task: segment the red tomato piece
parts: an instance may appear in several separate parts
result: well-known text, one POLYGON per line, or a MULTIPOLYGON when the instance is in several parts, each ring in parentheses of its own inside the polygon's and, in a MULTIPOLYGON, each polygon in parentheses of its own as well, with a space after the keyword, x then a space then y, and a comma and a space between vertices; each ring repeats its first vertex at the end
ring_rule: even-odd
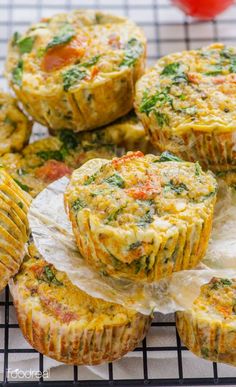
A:
POLYGON ((46 182, 52 182, 66 175, 70 175, 72 173, 72 169, 68 167, 65 163, 54 160, 48 160, 44 165, 36 169, 35 174, 39 179, 41 179, 46 182))
POLYGON ((55 299, 48 296, 48 297, 43 294, 38 294, 40 295, 40 299, 43 305, 50 311, 55 315, 64 323, 69 323, 70 321, 78 319, 78 315, 76 312, 70 311, 68 307, 67 306, 62 304, 55 299))
POLYGON ((59 69, 65 66, 73 63, 84 55, 85 51, 84 42, 85 44, 85 39, 79 38, 77 37, 65 45, 59 45, 47 50, 43 58, 41 65, 43 71, 47 72, 51 72, 59 69))
POLYGON ((211 19, 221 13, 225 10, 232 4, 233 4, 234 0, 172 0, 172 3, 177 6, 187 14, 194 17, 204 19, 211 19))
POLYGON ((153 174, 149 174, 146 181, 144 183, 132 188, 125 190, 127 194, 135 199, 143 200, 147 200, 153 198, 158 194, 160 194, 161 190, 161 185, 159 176, 153 174))

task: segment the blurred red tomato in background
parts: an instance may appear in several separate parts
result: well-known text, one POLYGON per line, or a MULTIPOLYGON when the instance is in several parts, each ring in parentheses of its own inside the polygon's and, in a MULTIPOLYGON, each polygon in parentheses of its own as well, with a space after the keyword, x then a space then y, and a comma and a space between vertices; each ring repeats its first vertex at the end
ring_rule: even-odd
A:
POLYGON ((188 15, 198 18, 203 19, 211 19, 218 15, 220 13, 227 9, 230 5, 234 3, 234 0, 172 0, 172 3, 177 6, 181 9, 188 15))

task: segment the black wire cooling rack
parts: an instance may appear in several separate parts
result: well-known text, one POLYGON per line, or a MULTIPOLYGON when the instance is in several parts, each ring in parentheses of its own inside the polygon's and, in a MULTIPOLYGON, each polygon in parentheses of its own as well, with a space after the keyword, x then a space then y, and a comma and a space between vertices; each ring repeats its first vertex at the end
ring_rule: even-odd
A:
MULTIPOLYGON (((236 4, 216 20, 205 22, 193 20, 185 16, 170 4, 168 0, 55 0, 0 0, 0 82, 6 89, 6 83, 3 77, 3 72, 7 42, 11 34, 15 31, 21 32, 31 23, 43 17, 75 8, 96 8, 131 17, 144 29, 148 39, 148 64, 151 65, 157 58, 170 52, 198 47, 209 44, 213 41, 221 41, 227 44, 234 44, 236 40, 236 4)), ((158 345, 150 345, 147 337, 135 351, 139 353, 140 365, 138 375, 142 372, 142 377, 137 378, 137 370, 130 370, 129 379, 117 379, 114 369, 117 363, 107 365, 107 380, 84 380, 81 376, 80 367, 73 366, 70 380, 50 380, 40 377, 36 380, 13 380, 8 378, 8 371, 10 366, 10 359, 12 355, 16 358, 22 354, 28 354, 32 353, 38 357, 38 369, 43 376, 45 368, 45 357, 30 347, 15 348, 14 342, 10 346, 12 330, 19 329, 18 324, 11 322, 10 310, 13 308, 9 293, 8 287, 0 303, 1 310, 4 317, 0 324, 0 330, 2 334, 2 348, 0 348, 0 358, 3 363, 2 381, 1 386, 23 387, 28 386, 66 387, 73 386, 86 386, 90 387, 107 386, 148 386, 236 385, 236 368, 226 366, 226 370, 222 373, 220 365, 202 360, 204 372, 199 371, 197 376, 194 369, 199 359, 193 357, 192 370, 185 365, 187 349, 182 344, 176 331, 173 316, 164 320, 158 315, 151 328, 154 335, 164 335, 168 336, 171 329, 174 336, 174 344, 170 343, 158 345), (171 353, 176 361, 175 377, 162 374, 153 376, 154 371, 150 372, 149 359, 151 352, 159 354, 171 353)), ((157 366, 159 361, 157 356, 157 366)))

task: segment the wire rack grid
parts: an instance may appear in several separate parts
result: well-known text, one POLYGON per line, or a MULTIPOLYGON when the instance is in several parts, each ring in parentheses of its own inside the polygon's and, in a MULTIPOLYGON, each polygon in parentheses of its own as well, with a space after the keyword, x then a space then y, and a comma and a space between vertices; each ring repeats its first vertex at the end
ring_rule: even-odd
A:
MULTIPOLYGON (((120 371, 117 378, 116 369, 118 365, 127 361, 126 357, 118 362, 106 365, 107 376, 105 379, 98 376, 97 379, 85 377, 83 367, 64 366, 63 373, 64 377, 59 380, 54 371, 50 377, 44 377, 48 359, 33 349, 22 339, 22 345, 15 346, 15 338, 21 335, 15 316, 13 306, 7 287, 0 300, 0 367, 0 378, 2 376, 1 386, 44 386, 53 387, 57 386, 66 387, 78 385, 92 387, 117 385, 122 386, 138 386, 219 385, 236 385, 236 372, 234 367, 218 365, 196 358, 182 344, 176 330, 173 315, 165 317, 157 314, 148 336, 134 352, 135 358, 134 367, 130 362, 129 377, 122 378, 120 371), (40 373, 30 377, 26 376, 16 380, 13 376, 9 376, 9 369, 15 364, 11 359, 15 360, 23 355, 28 357, 29 366, 31 355, 37 360, 40 373), (162 370, 162 364, 171 358, 171 376, 162 370), (150 354, 156 354, 152 360, 152 367, 150 367, 150 354), (192 356, 192 367, 187 365, 192 356), (162 341, 157 340, 161 335, 162 341)), ((227 11, 215 20, 204 22, 191 19, 172 6, 168 0, 34 0, 0 0, 0 82, 2 87, 8 89, 3 74, 8 39, 14 31, 23 31, 30 23, 53 14, 76 8, 93 8, 100 9, 120 15, 128 16, 137 22, 144 30, 148 39, 148 66, 154 63, 157 58, 170 52, 199 47, 209 44, 213 41, 221 41, 227 44, 235 44, 236 40, 235 24, 236 20, 236 3, 227 11)))

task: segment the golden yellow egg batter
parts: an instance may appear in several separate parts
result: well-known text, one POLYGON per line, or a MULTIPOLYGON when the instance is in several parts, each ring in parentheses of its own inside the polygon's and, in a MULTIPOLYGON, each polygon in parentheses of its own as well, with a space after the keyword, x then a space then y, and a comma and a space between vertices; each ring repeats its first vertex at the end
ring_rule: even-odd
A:
POLYGON ((227 363, 236 366, 236 279, 213 278, 209 283, 201 287, 201 292, 197 299, 195 300, 191 309, 181 312, 177 312, 176 317, 176 322, 179 334, 184 344, 194 353, 199 356, 212 361, 227 363))
POLYGON ((25 244, 28 238, 28 225, 27 214, 30 203, 30 197, 20 189, 18 185, 13 180, 6 172, 3 168, 0 168, 0 291, 4 288, 11 277, 16 274, 19 269, 22 260, 25 253, 25 244))
POLYGON ((26 33, 21 36, 15 33, 9 44, 9 49, 6 67, 6 74, 11 85, 18 97, 35 120, 55 130, 66 128, 76 131, 81 131, 96 128, 109 123, 129 112, 133 107, 134 87, 135 82, 143 74, 146 48, 146 40, 140 28, 131 21, 125 18, 106 14, 98 11, 81 10, 65 14, 61 14, 45 19, 29 28, 26 33))
POLYGON ((17 101, 11 95, 4 92, 0 90, 0 156, 6 153, 16 151, 20 151, 23 147, 28 142, 31 132, 32 123, 20 109, 17 105, 17 101))
POLYGON ((204 173, 199 164, 184 162, 166 151, 160 156, 148 155, 144 156, 141 151, 128 153, 120 158, 115 158, 111 161, 105 160, 93 160, 85 164, 74 172, 65 194, 66 207, 70 217, 79 249, 84 258, 92 265, 97 267, 104 275, 129 278, 135 280, 153 281, 171 274, 175 271, 194 267, 204 255, 206 249, 211 228, 212 217, 216 195, 216 181, 210 173, 204 173))
POLYGON ((112 361, 121 357, 129 351, 134 349, 146 334, 151 321, 151 317, 126 309, 120 305, 104 301, 90 296, 72 284, 65 273, 57 271, 53 266, 42 259, 35 247, 31 245, 29 249, 29 256, 25 258, 19 273, 11 282, 10 286, 17 313, 19 324, 25 337, 33 347, 45 355, 69 364, 98 364, 108 361, 112 361))
POLYGON ((142 125, 135 115, 132 113, 110 125, 98 130, 76 134, 68 130, 64 130, 56 137, 49 137, 34 142, 24 148, 21 153, 9 153, 0 158, 0 162, 14 178, 22 188, 33 196, 35 196, 45 188, 48 184, 65 175, 69 176, 73 169, 77 168, 87 161, 96 157, 110 159, 116 155, 122 155, 126 150, 141 149, 145 152, 149 149, 150 145, 146 136, 142 125))
POLYGON ((236 165, 236 48, 217 43, 210 46, 197 50, 186 51, 168 55, 160 59, 137 83, 135 104, 137 113, 146 129, 154 146, 161 151, 168 150, 188 161, 199 161, 202 167, 218 172, 223 172, 234 169, 236 165))

